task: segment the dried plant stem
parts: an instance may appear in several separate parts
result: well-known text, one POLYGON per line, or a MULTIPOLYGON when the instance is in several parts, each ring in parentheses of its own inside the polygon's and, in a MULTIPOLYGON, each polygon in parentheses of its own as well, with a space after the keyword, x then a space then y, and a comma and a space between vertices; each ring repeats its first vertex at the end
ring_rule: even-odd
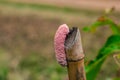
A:
POLYGON ((84 59, 77 62, 68 62, 68 68, 69 80, 86 80, 85 76, 84 67, 84 60, 84 59))
POLYGON ((69 80, 86 80, 86 78, 84 68, 84 56, 83 52, 82 47, 80 36, 80 33, 78 28, 73 28, 73 31, 69 34, 68 35, 67 39, 66 37, 65 46, 67 60, 68 66, 67 64, 68 72, 69 80))

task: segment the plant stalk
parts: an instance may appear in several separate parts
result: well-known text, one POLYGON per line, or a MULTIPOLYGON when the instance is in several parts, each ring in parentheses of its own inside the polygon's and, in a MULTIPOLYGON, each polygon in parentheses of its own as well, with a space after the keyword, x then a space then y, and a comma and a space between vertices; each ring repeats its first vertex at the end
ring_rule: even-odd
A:
POLYGON ((68 65, 67 66, 68 72, 69 80, 86 80, 85 72, 84 67, 84 56, 81 42, 80 33, 78 28, 73 28, 69 34, 68 35, 65 41, 65 48, 67 61, 68 65))

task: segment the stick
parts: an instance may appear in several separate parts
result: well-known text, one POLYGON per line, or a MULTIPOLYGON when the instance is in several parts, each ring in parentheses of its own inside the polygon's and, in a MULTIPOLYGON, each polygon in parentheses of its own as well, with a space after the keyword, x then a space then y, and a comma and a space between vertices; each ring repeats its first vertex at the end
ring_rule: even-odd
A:
POLYGON ((86 78, 84 68, 84 56, 83 52, 82 47, 80 36, 80 33, 78 28, 73 28, 67 36, 65 41, 65 45, 66 57, 68 66, 67 64, 68 73, 69 79, 70 80, 86 80, 86 78))

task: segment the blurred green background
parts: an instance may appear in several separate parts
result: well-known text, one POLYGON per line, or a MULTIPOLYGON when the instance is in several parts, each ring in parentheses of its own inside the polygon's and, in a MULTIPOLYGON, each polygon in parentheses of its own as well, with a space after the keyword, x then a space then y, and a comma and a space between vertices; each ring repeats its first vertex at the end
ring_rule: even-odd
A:
MULTIPOLYGON (((82 1, 74 0, 61 0, 63 1, 55 0, 0 0, 0 80, 66 80, 67 78, 67 69, 60 66, 57 62, 55 58, 54 47, 53 43, 54 39, 54 36, 57 29, 61 24, 66 23, 70 27, 76 26, 80 28, 82 38, 83 48, 86 56, 85 60, 88 61, 94 59, 94 58, 97 54, 98 50, 102 47, 105 42, 107 38, 111 33, 111 30, 109 30, 108 26, 102 27, 100 29, 97 33, 93 34, 87 33, 82 31, 82 28, 89 25, 96 20, 99 16, 103 15, 105 8, 108 8, 114 6, 116 7, 116 11, 112 14, 111 18, 113 18, 118 24, 120 21, 120 10, 119 2, 120 1, 114 0, 115 1, 109 0, 98 0, 100 1, 94 0, 80 0, 82 1)), ((111 80, 111 79, 116 77, 120 77, 120 70, 113 59, 112 54, 105 62, 103 65, 101 70, 96 80, 111 80)))

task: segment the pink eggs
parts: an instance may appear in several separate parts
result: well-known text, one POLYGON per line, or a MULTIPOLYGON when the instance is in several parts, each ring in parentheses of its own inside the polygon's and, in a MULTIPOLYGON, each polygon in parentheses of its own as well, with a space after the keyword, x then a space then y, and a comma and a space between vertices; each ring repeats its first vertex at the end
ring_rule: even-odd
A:
POLYGON ((68 33, 69 33, 69 29, 67 25, 65 24, 62 25, 61 24, 56 32, 54 40, 54 45, 56 56, 56 58, 59 64, 63 66, 66 66, 67 64, 66 58, 64 45, 65 39, 68 33))

